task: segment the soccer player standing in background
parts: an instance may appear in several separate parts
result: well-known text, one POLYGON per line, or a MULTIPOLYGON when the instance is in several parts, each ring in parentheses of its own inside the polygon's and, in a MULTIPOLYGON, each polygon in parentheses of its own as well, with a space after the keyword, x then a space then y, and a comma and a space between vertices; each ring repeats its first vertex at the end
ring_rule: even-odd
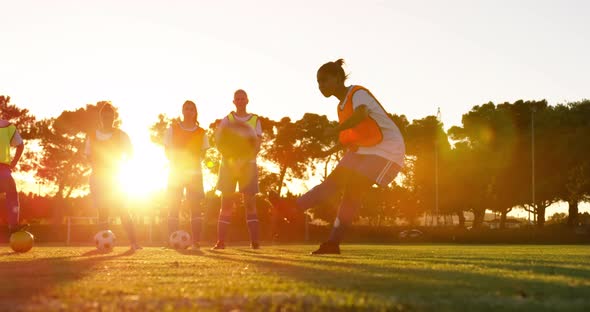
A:
POLYGON ((120 190, 118 179, 118 174, 120 167, 124 161, 130 159, 133 153, 132 146, 128 135, 123 131, 113 127, 116 113, 114 107, 107 103, 100 108, 99 115, 99 128, 92 133, 88 134, 86 142, 85 153, 90 161, 92 169, 90 177, 90 190, 94 206, 98 210, 99 230, 109 230, 109 217, 112 209, 119 209, 123 225, 131 245, 131 249, 141 249, 137 242, 135 231, 131 217, 125 206, 124 196, 120 190))
POLYGON ((168 129, 164 137, 164 144, 166 155, 170 162, 170 171, 168 181, 169 208, 168 225, 169 235, 178 230, 180 207, 183 194, 186 190, 186 199, 189 205, 191 213, 191 224, 193 247, 198 249, 203 218, 202 205, 204 193, 201 164, 204 154, 209 147, 209 142, 205 130, 200 127, 197 120, 198 112, 195 103, 191 101, 185 101, 182 107, 183 118, 181 122, 175 122, 168 129))
POLYGON ((258 181, 258 169, 256 161, 256 155, 260 149, 260 145, 262 134, 261 124, 258 116, 247 112, 246 107, 249 102, 247 93, 240 89, 234 92, 234 101, 236 111, 229 114, 218 124, 215 140, 219 143, 223 136, 222 132, 226 130, 231 131, 231 126, 245 126, 251 128, 253 139, 253 154, 244 150, 240 153, 229 146, 216 145, 222 154, 222 161, 219 172, 217 188, 221 193, 221 207, 218 222, 218 240, 213 249, 224 249, 227 232, 231 220, 232 210, 234 204, 233 195, 236 189, 236 184, 239 184, 239 192, 243 194, 243 199, 247 215, 247 222, 251 243, 251 248, 259 249, 259 224, 256 207, 256 200, 255 195, 259 192, 258 181))
POLYGON ((8 235, 18 231, 26 225, 19 225, 19 204, 18 195, 15 182, 12 176, 12 172, 20 159, 24 150, 24 143, 15 125, 12 124, 6 120, 0 118, 0 193, 6 193, 6 208, 8 211, 8 235), (16 147, 15 155, 11 158, 11 147, 16 147))

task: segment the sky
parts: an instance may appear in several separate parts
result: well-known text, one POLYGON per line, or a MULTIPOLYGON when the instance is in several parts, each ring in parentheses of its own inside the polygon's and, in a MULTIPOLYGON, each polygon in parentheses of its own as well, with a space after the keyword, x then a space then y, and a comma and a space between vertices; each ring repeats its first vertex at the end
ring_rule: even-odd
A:
POLYGON ((120 109, 123 126, 139 150, 149 150, 148 128, 161 112, 173 117, 179 115, 182 103, 189 98, 197 103, 200 123, 205 126, 231 111, 233 91, 241 87, 250 94, 249 111, 278 120, 285 115, 297 120, 307 112, 321 114, 335 120, 335 98, 325 99, 317 89, 316 71, 323 63, 341 58, 345 60, 350 83, 368 87, 390 113, 406 115, 410 121, 435 114, 439 107, 446 128, 461 124, 461 116, 473 106, 491 101, 495 103, 547 99, 550 105, 589 98, 590 75, 590 2, 570 0, 475 1, 471 0, 427 1, 379 1, 319 0, 281 1, 261 0, 239 1, 158 1, 152 0, 132 1, 0 0, 0 94, 11 96, 12 103, 28 109, 39 118, 49 117, 103 100, 109 100, 120 109))

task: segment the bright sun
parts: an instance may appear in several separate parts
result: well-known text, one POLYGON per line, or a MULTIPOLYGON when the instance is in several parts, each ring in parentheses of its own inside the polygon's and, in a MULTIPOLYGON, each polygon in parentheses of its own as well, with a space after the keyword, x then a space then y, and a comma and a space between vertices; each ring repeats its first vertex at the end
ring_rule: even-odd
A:
POLYGON ((135 148, 134 157, 123 165, 119 173, 119 182, 121 187, 127 195, 133 198, 143 198, 163 189, 166 188, 168 168, 167 170, 168 163, 162 150, 150 142, 144 144, 137 144, 133 147, 135 148))
MULTIPOLYGON (((125 129, 129 135, 134 149, 134 156, 121 166, 119 173, 119 186, 130 199, 145 199, 166 189, 168 180, 169 166, 169 162, 165 155, 163 147, 152 142, 146 132, 141 131, 146 128, 139 125, 131 125, 130 129, 125 129)), ((208 170, 203 168, 203 176, 204 190, 207 191, 214 187, 216 180, 216 175, 208 170)))

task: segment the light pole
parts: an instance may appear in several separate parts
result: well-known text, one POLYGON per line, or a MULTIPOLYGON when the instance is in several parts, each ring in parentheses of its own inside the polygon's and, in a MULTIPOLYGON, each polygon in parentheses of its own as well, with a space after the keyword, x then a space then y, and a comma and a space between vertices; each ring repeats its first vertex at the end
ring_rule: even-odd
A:
MULTIPOLYGON (((531 192, 532 198, 532 204, 533 210, 535 207, 535 153, 535 126, 534 117, 536 109, 534 106, 531 106, 531 166, 532 172, 531 176, 532 188, 531 192)), ((529 225, 530 223, 530 209, 529 212, 528 217, 529 225)))
POLYGON ((439 223, 439 187, 438 164, 438 152, 439 148, 438 135, 438 126, 440 122, 441 118, 441 114, 440 107, 437 109, 437 113, 436 118, 437 122, 435 130, 435 185, 435 207, 436 223, 438 227, 439 223))

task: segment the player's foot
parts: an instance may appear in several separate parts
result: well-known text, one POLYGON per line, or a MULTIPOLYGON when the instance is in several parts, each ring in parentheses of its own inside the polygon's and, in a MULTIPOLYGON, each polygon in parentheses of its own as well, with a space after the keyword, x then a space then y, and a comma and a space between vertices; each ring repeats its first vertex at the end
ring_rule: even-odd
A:
POLYGON ((313 255, 326 254, 340 254, 340 250, 339 245, 338 243, 330 242, 329 241, 321 244, 318 249, 310 253, 313 255))
POLYGON ((225 243, 222 241, 218 241, 215 245, 215 246, 210 249, 214 250, 218 250, 225 249, 225 243))
POLYGON ((136 243, 134 243, 130 245, 130 249, 135 250, 140 250, 144 248, 142 247, 136 243))
POLYGON ((251 248, 252 249, 260 249, 260 244, 257 242, 253 242, 250 244, 251 248))
POLYGON ((187 249, 198 250, 200 249, 200 247, 199 243, 194 243, 187 249))

